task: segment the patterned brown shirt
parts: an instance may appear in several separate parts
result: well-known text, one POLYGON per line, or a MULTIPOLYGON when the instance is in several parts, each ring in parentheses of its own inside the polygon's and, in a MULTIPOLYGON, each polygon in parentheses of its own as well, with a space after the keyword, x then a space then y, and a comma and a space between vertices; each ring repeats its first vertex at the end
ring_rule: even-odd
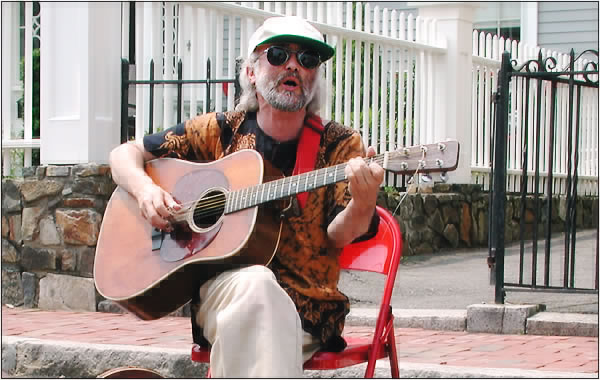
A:
MULTIPOLYGON (((351 199, 346 181, 316 189, 310 192, 305 207, 301 210, 285 219, 278 251, 269 267, 275 274, 281 286, 290 296, 297 307, 304 329, 318 338, 328 350, 341 350, 346 346, 341 336, 345 318, 349 311, 349 300, 337 287, 340 274, 338 256, 341 250, 328 246, 327 228, 337 214, 343 210, 351 199)), ((295 165, 297 141, 279 143, 263 132, 258 126, 255 113, 235 112, 205 114, 163 131, 144 137, 144 148, 158 157, 170 157, 198 161, 214 161, 240 149, 253 149, 261 153, 263 159, 286 175, 290 175, 295 165)), ((353 157, 364 156, 365 152, 360 135, 351 129, 329 121, 324 127, 316 160, 315 169, 327 167, 346 162, 353 157)), ((379 220, 375 212, 369 232, 358 240, 363 240, 373 236, 377 230, 379 220)), ((195 340, 204 340, 195 333, 195 340)))

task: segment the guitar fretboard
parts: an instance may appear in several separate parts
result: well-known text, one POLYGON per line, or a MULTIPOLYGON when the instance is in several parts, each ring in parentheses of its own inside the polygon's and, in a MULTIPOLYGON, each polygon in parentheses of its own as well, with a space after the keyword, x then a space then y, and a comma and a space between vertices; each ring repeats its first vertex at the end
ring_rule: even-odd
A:
MULTIPOLYGON (((262 184, 242 189, 228 193, 226 197, 225 214, 231 213, 272 201, 289 197, 295 194, 301 193, 346 180, 345 168, 347 164, 345 163, 329 167, 316 170, 293 176, 287 177, 262 184)), ((382 164, 383 160, 384 154, 371 157, 366 161, 382 164)))

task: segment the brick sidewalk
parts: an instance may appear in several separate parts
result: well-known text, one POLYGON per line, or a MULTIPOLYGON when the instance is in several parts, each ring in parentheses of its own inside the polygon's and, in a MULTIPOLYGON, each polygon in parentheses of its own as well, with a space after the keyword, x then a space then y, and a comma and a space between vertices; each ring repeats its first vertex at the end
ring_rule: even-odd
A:
MULTIPOLYGON (((580 337, 520 335, 506 335, 428 330, 409 328, 395 328, 400 362, 420 363, 477 368, 510 368, 528 370, 539 370, 598 374, 598 337, 580 337)), ((2 306, 2 336, 18 336, 42 339, 74 341, 86 343, 119 344, 172 348, 191 348, 191 330, 189 318, 167 317, 154 321, 142 321, 129 314, 53 311, 45 311, 37 309, 10 308, 2 306)), ((369 334, 374 330, 370 327, 347 326, 344 331, 347 337, 369 334)))

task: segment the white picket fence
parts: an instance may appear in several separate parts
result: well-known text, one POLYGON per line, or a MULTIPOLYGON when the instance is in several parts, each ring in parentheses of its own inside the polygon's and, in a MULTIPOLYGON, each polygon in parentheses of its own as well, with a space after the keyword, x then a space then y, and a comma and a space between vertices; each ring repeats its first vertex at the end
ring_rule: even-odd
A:
MULTIPOLYGON (((382 151, 392 149, 397 145, 409 145, 432 142, 434 119, 432 95, 435 77, 431 64, 432 54, 444 54, 445 50, 435 38, 435 21, 374 7, 372 14, 370 4, 356 4, 356 13, 353 18, 353 3, 265 2, 240 5, 227 3, 167 3, 165 7, 166 29, 164 45, 169 47, 162 58, 161 37, 146 21, 150 17, 155 17, 153 25, 159 25, 162 3, 137 3, 136 16, 143 13, 143 21, 136 19, 137 35, 144 34, 143 44, 136 44, 136 79, 148 79, 150 58, 156 63, 155 78, 171 79, 175 68, 172 50, 184 65, 184 78, 205 78, 207 57, 212 61, 212 79, 233 78, 235 57, 245 54, 249 37, 265 18, 278 14, 299 15, 313 21, 324 34, 328 42, 336 46, 336 57, 326 63, 326 97, 320 114, 325 118, 338 121, 361 131, 366 143, 376 146, 382 151), (406 129, 398 127, 398 120, 406 122, 406 129), (165 62, 165 68, 159 66, 156 62, 165 62)), ((165 104, 154 104, 154 120, 161 120, 159 128, 174 125, 174 95, 166 85, 156 101, 165 104)), ((136 138, 147 132, 148 116, 147 88, 139 85, 136 89, 136 138)), ((207 108, 204 86, 189 86, 184 103, 190 105, 182 110, 185 118, 207 108)), ((231 83, 227 98, 223 96, 223 89, 217 85, 211 98, 215 100, 213 110, 233 109, 233 87, 231 83)))
MULTIPOLYGON (((490 152, 490 138, 494 121, 494 105, 491 100, 492 92, 496 90, 502 52, 509 51, 517 66, 536 58, 541 50, 542 58, 553 57, 557 60, 556 68, 548 67, 549 71, 569 71, 569 55, 529 46, 525 44, 473 31, 473 81, 472 104, 472 126, 473 136, 471 153, 472 183, 482 183, 485 189, 489 187, 489 176, 492 158, 490 152)), ((526 80, 519 77, 512 80, 510 86, 510 101, 508 143, 507 192, 517 192, 521 191, 522 163, 522 156, 527 140, 527 192, 534 192, 536 144, 535 126, 537 122, 536 103, 541 101, 540 131, 539 191, 547 193, 550 156, 548 141, 550 128, 550 82, 546 81, 542 82, 542 100, 537 99, 537 87, 541 84, 536 80, 529 80, 529 98, 526 91, 526 80), (526 116, 528 121, 527 137, 524 135, 526 116), (527 102, 530 106, 525 113, 527 102)), ((578 193, 598 195, 598 89, 582 87, 579 140, 573 148, 572 165, 574 165, 574 151, 579 152, 578 177, 578 193)), ((568 100, 568 84, 558 83, 557 88, 552 179, 552 194, 567 194, 568 155, 568 100)), ((588 60, 579 58, 575 65, 575 71, 582 71, 588 60)), ((572 134, 575 134, 576 121, 574 116, 572 123, 572 134)), ((583 80, 583 75, 577 75, 576 80, 583 80)), ((574 113, 577 113, 577 104, 575 99, 574 113)), ((597 81, 597 74, 591 77, 597 81)))
MULTIPOLYGON (((366 144, 375 146, 379 151, 391 150, 397 147, 433 142, 434 128, 444 122, 436 119, 436 105, 433 100, 436 82, 451 74, 432 65, 435 58, 447 53, 445 39, 436 32, 436 21, 356 2, 180 2, 135 2, 135 9, 135 73, 131 79, 149 79, 150 59, 155 63, 154 79, 174 79, 178 60, 183 61, 183 79, 206 79, 206 60, 210 58, 212 65, 212 79, 234 78, 235 58, 246 55, 248 38, 265 18, 276 15, 299 15, 314 23, 336 49, 336 57, 326 63, 326 94, 320 116, 348 125, 361 132, 366 144)), ((491 97, 496 88, 501 53, 506 46, 519 63, 536 56, 538 49, 474 32, 473 41, 471 147, 472 183, 482 183, 488 189, 491 162, 490 145, 494 111, 491 97)), ((598 90, 585 89, 582 97, 581 136, 579 143, 579 193, 598 194, 598 90)), ((519 78, 511 84, 511 128, 508 153, 508 191, 519 191, 521 172, 521 149, 524 106, 524 90, 519 78)), ((8 153, 15 148, 39 147, 39 142, 31 138, 31 120, 24 119, 24 138, 13 137, 16 123, 16 112, 5 114, 19 96, 19 81, 12 72, 14 86, 3 86, 3 153, 5 173, 8 153)), ((225 96, 223 86, 214 86, 210 97, 214 104, 207 105, 204 85, 184 85, 182 112, 184 120, 209 108, 219 111, 233 109, 233 84, 229 84, 225 96)), ((560 85, 553 186, 556 193, 565 193, 566 173, 565 145, 557 143, 566 140, 566 106, 564 86, 560 85)), ((155 86, 154 130, 171 126, 176 123, 176 90, 173 85, 155 86)), ((150 107, 148 86, 138 85, 130 100, 136 104, 136 138, 147 134, 150 107)), ((129 4, 125 1, 122 5, 122 56, 129 59, 129 4)), ((18 13, 5 14, 3 2, 3 34, 13 33, 18 22, 18 13)), ((26 13, 26 35, 30 37, 41 18, 26 13)), ((547 176, 548 152, 543 151, 541 158, 542 190, 547 176)), ((3 56, 15 57, 15 47, 9 48, 3 43, 3 56)), ((25 88, 25 111, 31 104, 30 88, 25 88)), ((547 106, 542 121, 542 131, 548 129, 547 106)), ((564 60, 566 56, 542 50, 544 56, 551 55, 564 60)), ((533 177, 533 163, 528 162, 528 175, 533 177)), ((533 116, 530 111, 529 134, 533 131, 533 116)), ((25 51, 26 66, 30 55, 26 42, 25 51)), ((534 140, 530 134, 528 140, 531 145, 534 140)), ((28 165, 26 152, 24 166, 28 165)))

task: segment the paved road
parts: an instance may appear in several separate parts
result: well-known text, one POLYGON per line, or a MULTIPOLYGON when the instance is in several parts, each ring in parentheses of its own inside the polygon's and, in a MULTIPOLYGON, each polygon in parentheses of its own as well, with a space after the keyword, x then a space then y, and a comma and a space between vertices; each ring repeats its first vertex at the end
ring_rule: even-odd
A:
MULTIPOLYGON (((490 273, 486 261, 488 255, 487 248, 439 252, 435 254, 404 257, 399 270, 392 300, 393 308, 406 309, 465 309, 469 305, 480 303, 494 303, 494 286, 490 284, 490 273)), ((507 291, 506 303, 523 304, 545 304, 548 311, 564 312, 593 313, 598 314, 598 294, 585 294, 509 291, 507 291)), ((376 307, 380 300, 384 283, 382 276, 371 273, 343 272, 339 288, 350 297, 352 304, 361 307, 376 307)), ((577 233, 575 275, 577 287, 593 287, 596 256, 596 230, 588 230, 577 233)), ((555 235, 551 241, 551 267, 550 285, 562 285, 562 277, 564 242, 564 235, 555 235)), ((520 245, 516 243, 506 247, 506 278, 512 282, 518 282, 520 245)), ((545 245, 541 241, 538 247, 538 283, 543 283, 543 270, 545 245)), ((524 262, 524 281, 531 281, 531 253, 527 253, 524 262)), ((531 252, 531 242, 526 247, 526 252, 531 252)))

